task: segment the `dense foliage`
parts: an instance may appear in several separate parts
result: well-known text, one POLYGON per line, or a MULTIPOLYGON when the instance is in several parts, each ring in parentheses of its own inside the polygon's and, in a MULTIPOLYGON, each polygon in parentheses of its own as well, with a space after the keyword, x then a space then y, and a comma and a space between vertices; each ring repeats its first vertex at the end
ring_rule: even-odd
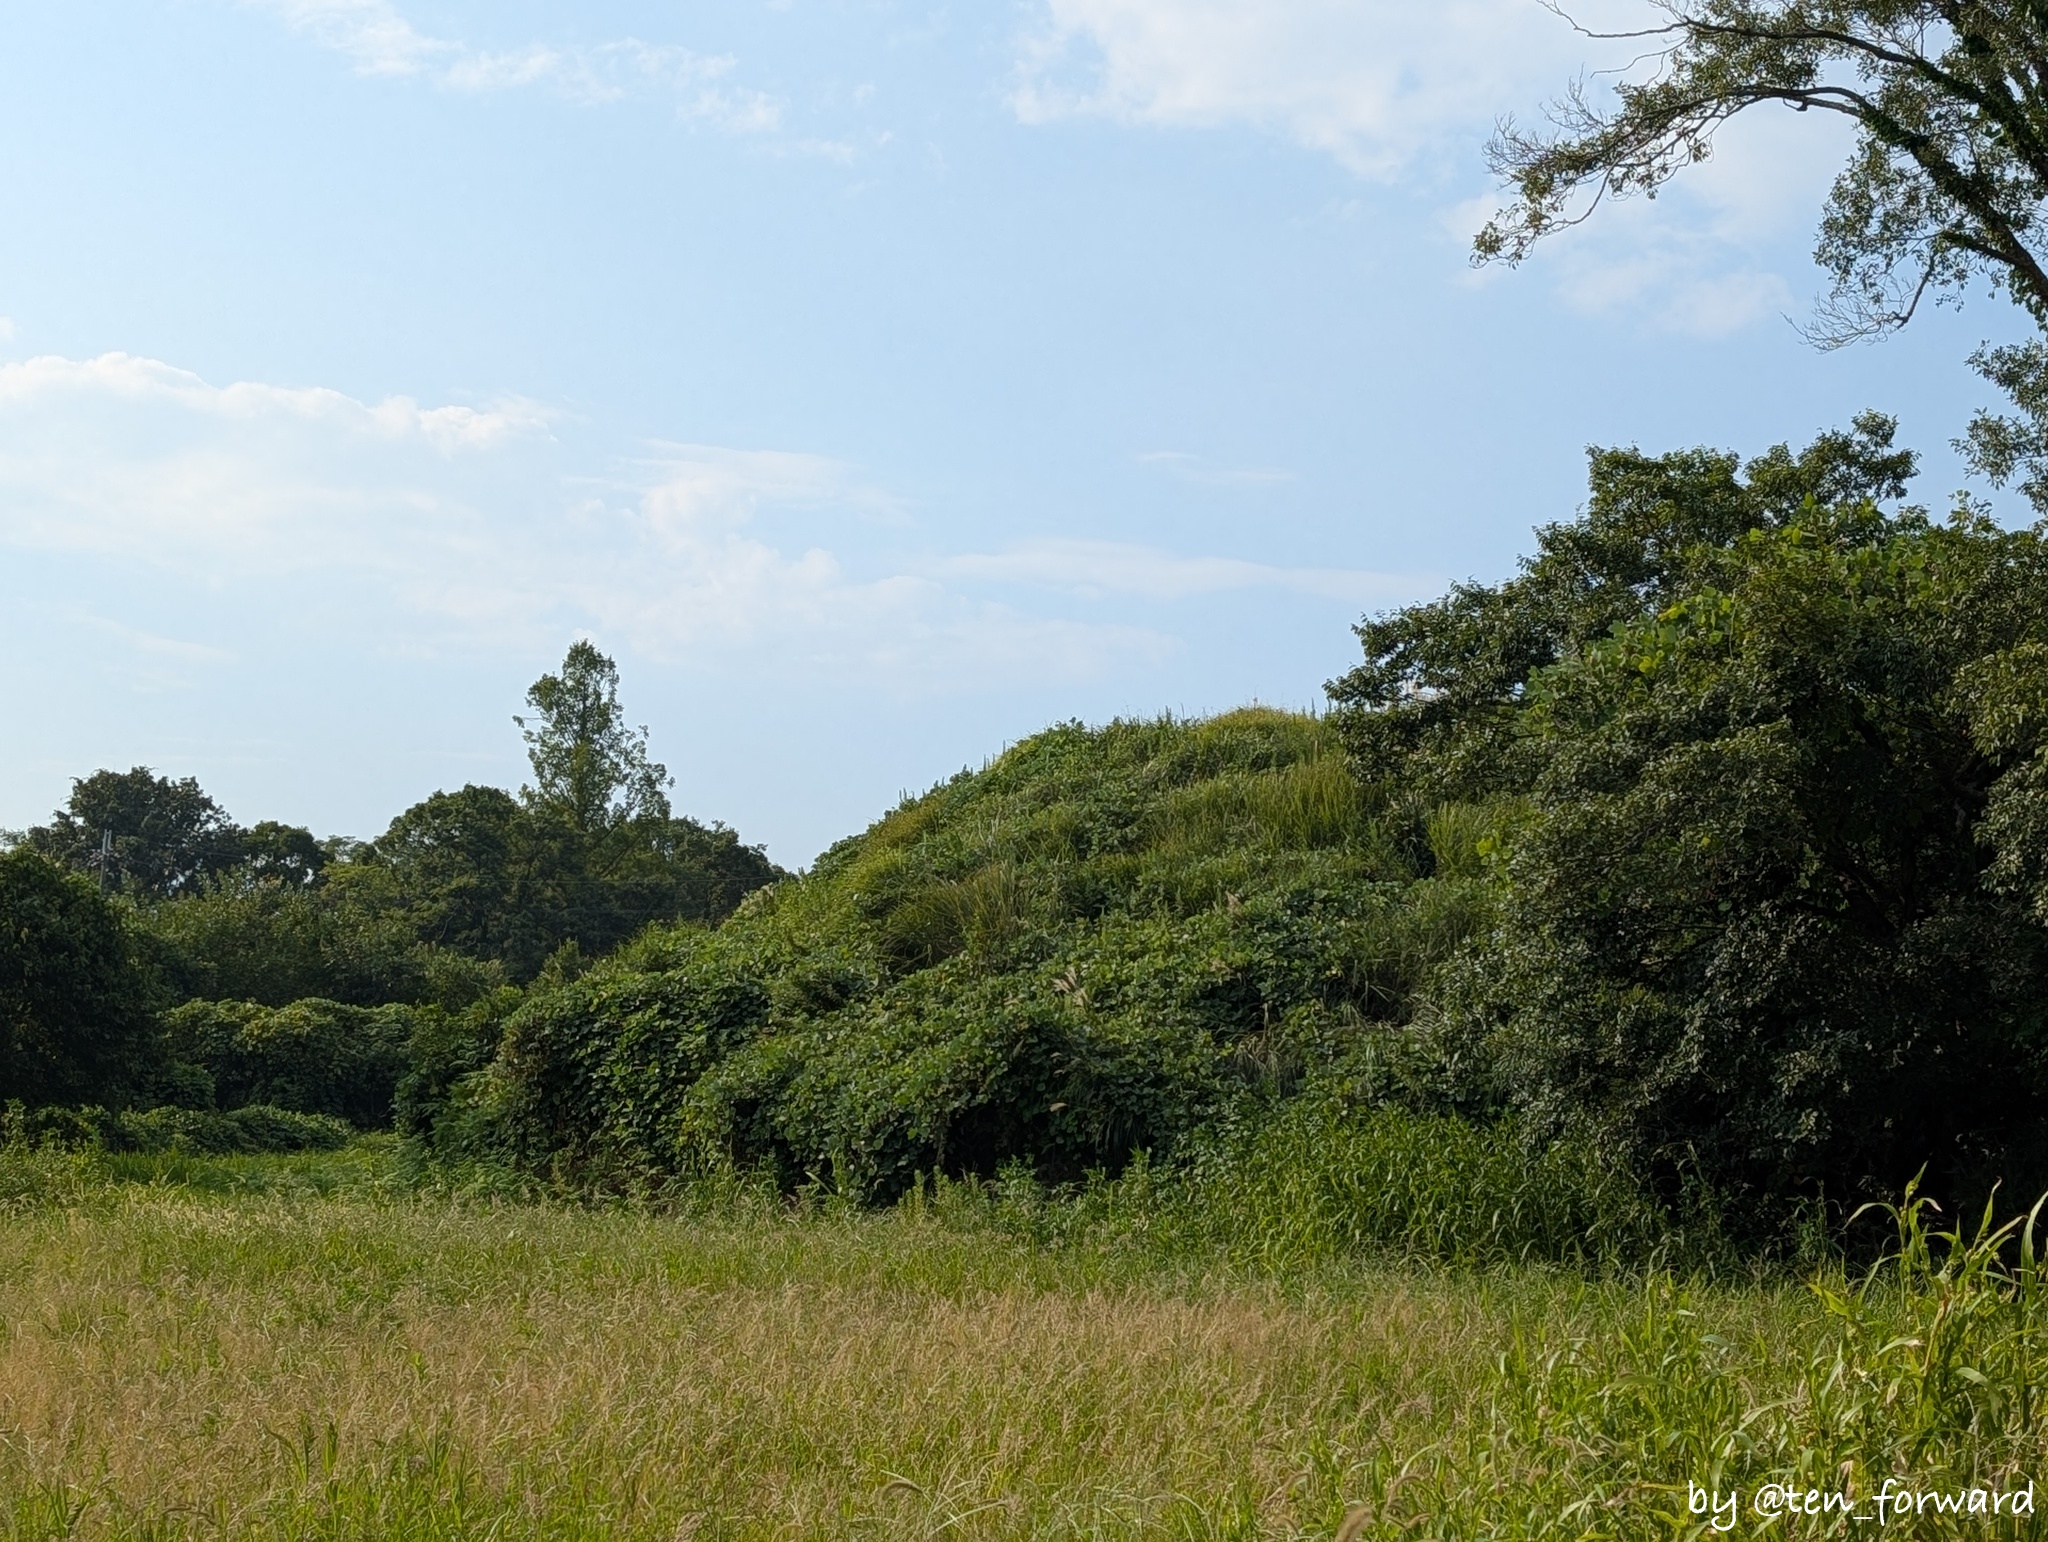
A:
MULTIPOLYGON (((610 662, 583 643, 529 694, 533 786, 435 793, 368 844, 327 843, 303 861, 275 828, 234 867, 110 901, 29 851, 9 857, 24 916, 74 906, 80 923, 40 922, 129 1014, 72 1011, 79 1067, 16 1072, 31 1101, 269 1107, 401 1129, 446 1160, 503 1163, 572 1183, 634 1188, 739 1172, 888 1201, 930 1176, 1026 1172, 1042 1183, 1171 1170, 1220 1217, 1226 1191, 1272 1176, 1274 1213, 1363 1238, 1428 1234, 1433 1223, 1398 1181, 1340 1181, 1285 1154, 1303 1143, 1356 1152, 1361 1172, 1413 1167, 1429 1193, 1517 1194, 1493 1229, 1437 1206, 1470 1248, 1617 1253, 1714 1212, 1780 1233, 1813 1205, 1895 1192, 1917 1173, 1946 1196, 2048 1183, 2048 539, 1962 508, 1946 521, 1901 502, 1914 467, 1877 416, 1793 453, 1596 452, 1584 514, 1544 529, 1518 574, 1365 622, 1363 663, 1332 685, 1328 718, 1253 708, 1215 718, 1060 725, 902 805, 792 879, 726 831, 675 817, 641 732, 625 728, 610 662)), ((148 776, 89 785, 184 797, 148 776)), ((18 1023, 59 1021, 48 1006, 11 1008, 18 1023)))
MULTIPOLYGON (((103 770, 75 781, 67 806, 55 813, 50 823, 27 831, 22 844, 68 866, 96 873, 103 886, 155 899, 190 891, 252 858, 269 868, 271 858, 289 855, 295 844, 281 826, 259 827, 260 833, 241 830, 192 777, 174 781, 140 765, 125 773, 103 770)), ((322 855, 308 833, 299 830, 300 877, 317 871, 322 855)))
POLYGON ((173 1063, 201 1073, 191 1080, 197 1094, 186 1100, 200 1107, 266 1105, 298 1113, 328 1115, 363 1129, 389 1124, 397 1085, 408 1066, 414 1015, 401 1005, 370 1009, 317 1000, 303 1000, 275 1010, 244 1002, 189 1002, 164 1015, 165 1050, 173 1063))
POLYGON ((1323 1109, 1383 1105, 1492 1124, 1567 1171, 1586 1160, 1645 1184, 1670 1213, 1713 1196, 1773 1227, 1821 1195, 1848 1203, 1921 1171, 1947 1194, 2037 1178, 2048 1149, 2048 549, 2037 531, 2005 531, 1967 508, 1946 522, 1899 502, 1914 465, 1872 417, 1796 453, 1596 453, 1585 515, 1545 529, 1520 574, 1365 623, 1366 662, 1333 685, 1329 720, 1271 712, 1054 729, 906 804, 711 931, 657 929, 601 964, 451 1017, 408 1119, 446 1151, 492 1155, 591 1182, 655 1182, 727 1165, 886 1199, 926 1172, 989 1173, 1021 1161, 1045 1181, 1208 1149, 1306 1089, 1323 1109))
POLYGON ((434 1087, 435 1045, 459 1039, 463 1011, 498 1001, 507 988, 612 950, 653 922, 713 924, 780 871, 729 829, 674 815, 666 798, 667 773, 645 756, 646 731, 624 727, 613 663, 588 643, 575 644, 560 673, 536 681, 523 719, 536 780, 518 796, 479 785, 435 794, 397 817, 376 841, 326 840, 272 821, 242 828, 191 779, 171 780, 144 767, 83 777, 49 823, 19 835, 0 872, 0 1096, 31 1107, 159 1105, 189 1111, 265 1106, 373 1127, 391 1122, 398 1083, 434 1087))
POLYGON ((99 894, 91 882, 66 872, 33 850, 0 853, 0 1097, 44 1104, 130 1095, 155 1072, 151 1012, 155 1003, 146 971, 139 964, 121 911, 99 894))
POLYGON ((467 1005, 506 980, 530 981, 557 950, 604 954, 656 921, 715 922, 780 871, 732 830, 674 815, 666 798, 667 772, 645 755, 646 731, 625 728, 614 664, 586 641, 570 648, 560 675, 544 675, 527 694, 534 716, 517 718, 528 742, 535 782, 517 795, 483 785, 436 793, 400 814, 374 841, 318 840, 307 829, 270 822, 242 828, 190 778, 175 781, 142 767, 77 779, 67 806, 17 840, 134 902, 152 964, 179 998, 252 1001, 275 1007, 311 997, 365 1007, 393 1002, 467 1005))
MULTIPOLYGON (((1136 1149, 1164 1152, 1230 1107, 1290 1091, 1307 1068, 1377 1042, 1363 1025, 1403 1023, 1417 987, 1481 913, 1480 881, 1433 857, 1425 824, 1384 821, 1350 772, 1336 737, 1315 719, 1253 709, 1194 724, 1166 720, 1055 728, 906 805, 824 855, 811 872, 752 899, 718 931, 659 930, 577 979, 534 992, 504 1023, 496 1059, 463 1082, 441 1122, 450 1140, 480 1141, 530 1164, 645 1179, 730 1164, 768 1167, 791 1185, 816 1175, 860 1196, 889 1197, 924 1171, 985 1171, 1021 1159, 1050 1179, 1123 1164, 1136 1149)), ((1396 1074, 1361 1062, 1360 1076, 1396 1074)))
POLYGON ((1421 794, 1485 800, 1499 903, 1494 924, 1432 988, 1430 1005, 1445 1047, 1482 1067, 1487 1093, 1545 1135, 1577 1134, 1670 1183, 1687 1170, 1750 1197, 1897 1187, 1924 1164, 1944 1189, 2034 1170, 2048 1091, 2048 939, 2027 894, 2037 731, 1986 732, 1998 701, 2022 724, 2036 640, 2048 635, 2048 553, 2038 532, 2006 532, 1967 510, 1943 525, 1912 509, 1880 512, 1911 467, 1889 451, 1888 425, 1870 420, 1795 457, 1597 456, 1587 517, 1547 531, 1521 576, 1362 627, 1369 662, 1334 686, 1346 735, 1368 777, 1421 794))
POLYGON ((0 1149, 15 1153, 31 1150, 157 1155, 269 1155, 338 1150, 356 1138, 356 1129, 345 1121, 328 1115, 303 1113, 266 1104, 248 1104, 222 1111, 166 1104, 146 1109, 111 1110, 95 1105, 30 1107, 15 1101, 0 1107, 0 1149))

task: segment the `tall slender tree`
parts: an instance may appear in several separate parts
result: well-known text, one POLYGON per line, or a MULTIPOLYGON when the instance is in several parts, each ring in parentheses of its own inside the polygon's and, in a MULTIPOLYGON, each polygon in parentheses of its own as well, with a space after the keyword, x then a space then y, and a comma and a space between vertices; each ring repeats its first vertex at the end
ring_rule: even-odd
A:
POLYGON ((528 690, 527 703, 535 717, 515 717, 527 744, 535 782, 522 790, 529 804, 559 812, 581 833, 595 834, 633 820, 666 820, 671 813, 666 791, 674 783, 664 766, 648 757, 648 729, 628 726, 618 699, 619 674, 614 662, 585 639, 571 645, 559 674, 544 675, 528 690))

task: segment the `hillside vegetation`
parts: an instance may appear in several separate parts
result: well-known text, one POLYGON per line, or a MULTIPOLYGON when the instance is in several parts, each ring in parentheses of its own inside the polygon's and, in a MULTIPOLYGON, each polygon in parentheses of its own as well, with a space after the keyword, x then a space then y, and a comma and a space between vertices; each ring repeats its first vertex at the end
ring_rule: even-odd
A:
POLYGON ((1341 1145, 1364 1122, 1438 1134, 1407 1149, 1472 1150, 1472 1130, 1567 1170, 1617 1176, 1666 1217, 1717 1210, 1755 1240, 1782 1239, 1815 1204, 1892 1197, 1917 1173, 1951 1200, 2042 1184, 2048 1088, 2048 546, 1965 508, 1945 523, 1899 501, 1914 465, 1875 417, 1793 454, 1596 454, 1585 515, 1545 529, 1520 575, 1367 622, 1364 664, 1333 684, 1328 718, 1254 708, 1207 719, 1058 726, 904 804, 712 929, 659 926, 593 968, 475 1006, 418 1068, 408 1124, 447 1156, 497 1160, 582 1185, 641 1187, 736 1171, 888 1202, 926 1174, 994 1174, 1011 1164, 1053 1185, 1118 1171, 1138 1153, 1194 1173, 1226 1152, 1341 1145))
POLYGON ((1233 1109, 1297 1091, 1311 1073, 1395 1074, 1401 1031, 1420 983, 1481 922, 1487 903, 1469 822, 1453 807, 1420 818, 1367 795, 1328 724, 1311 717, 1253 708, 1200 722, 1162 720, 1053 728, 904 805, 797 877, 755 896, 720 929, 658 929, 577 980, 533 996, 487 1033, 497 1058, 433 1118, 443 1142, 499 1142, 521 1161, 626 1178, 765 1166, 787 1187, 815 1177, 860 1198, 892 1200, 921 1172, 990 1173, 1015 1160, 1054 1182, 1121 1165, 1140 1149, 1162 1155, 1233 1109))
POLYGON ((675 816, 643 731, 626 728, 612 662, 583 642, 529 693, 530 786, 433 794, 367 844, 231 823, 193 786, 134 772, 81 779, 70 807, 0 858, 0 1065, 19 1131, 99 1130, 117 1145, 186 1141, 189 1121, 126 1115, 252 1108, 401 1129, 425 1164, 590 1192, 662 1193, 735 1183, 885 1205, 939 1177, 1025 1181, 1092 1207, 1299 1257, 1383 1244, 1454 1257, 1665 1258, 1793 1249, 1912 1182, 1962 1208, 2048 1187, 2048 541, 1963 505, 1942 521, 1904 499, 1915 465, 1881 417, 1793 452, 1596 452, 1584 512, 1544 528, 1516 575, 1364 621, 1362 663, 1330 684, 1327 715, 1269 710, 1054 727, 904 803, 791 876, 725 829, 675 816))

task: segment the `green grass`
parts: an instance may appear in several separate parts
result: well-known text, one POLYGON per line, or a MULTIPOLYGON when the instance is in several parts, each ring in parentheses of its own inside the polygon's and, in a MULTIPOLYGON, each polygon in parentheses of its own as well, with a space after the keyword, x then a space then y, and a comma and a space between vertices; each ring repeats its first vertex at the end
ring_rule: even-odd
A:
MULTIPOLYGON (((890 1213, 735 1196, 714 1209, 584 1208, 419 1192, 389 1144, 276 1159, 80 1159, 0 1152, 0 1534, 15 1538, 1330 1537, 1347 1519, 1371 1539, 1696 1536, 1685 1480, 1752 1491, 1767 1474, 1868 1491, 1895 1471, 1929 1485, 2022 1483, 2041 1448, 2035 1280, 2011 1250, 1948 1250, 1909 1230, 1914 1255, 1863 1287, 1772 1278, 1689 1284, 1526 1264, 1454 1269, 1372 1255, 1303 1257, 1276 1271, 1213 1237, 1163 1241, 1129 1225, 1068 1225, 1057 1243, 1014 1217, 1046 1203, 986 1188, 921 1189, 890 1213)), ((1888 1538, 2038 1535, 1922 1515, 1885 1529, 1888 1538)), ((1875 1535, 1815 1521, 1783 1535, 1875 1535)))

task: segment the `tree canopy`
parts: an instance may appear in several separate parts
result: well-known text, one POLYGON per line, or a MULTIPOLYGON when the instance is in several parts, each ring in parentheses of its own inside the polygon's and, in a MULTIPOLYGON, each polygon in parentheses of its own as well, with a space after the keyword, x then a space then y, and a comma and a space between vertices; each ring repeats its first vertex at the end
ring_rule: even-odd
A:
MULTIPOLYGON (((99 874, 104 884, 156 899, 191 891, 241 863, 247 854, 248 833, 241 830, 192 777, 174 781, 139 765, 126 772, 103 770, 75 781, 66 807, 55 812, 49 824, 26 831, 25 844, 62 864, 99 874)), ((284 826, 269 825, 262 840, 264 849, 284 853, 284 826)))
POLYGON ((1366 662, 1330 688, 1360 774, 1395 797, 1470 801, 1498 883, 1495 921, 1429 989, 1444 1059, 1471 1067, 1460 1096, 1517 1112, 1532 1135, 1588 1138, 1617 1161, 1676 1183, 1685 1172, 1750 1198, 1883 1192, 1925 1167, 1949 1191, 2041 1162, 2034 1145, 2048 1109, 2048 952, 2043 738, 2048 729, 2048 542, 1964 511, 1944 524, 1896 501, 1913 465, 1890 447, 1890 423, 1866 417, 1856 432, 1761 456, 1594 454, 1591 503, 1580 521, 1546 528, 1519 576, 1365 623, 1366 662))
POLYGON ((79 778, 67 806, 21 843, 137 903, 141 939, 173 995, 259 1002, 275 1008, 308 997, 364 1008, 392 1002, 464 1004, 507 980, 529 981, 564 947, 585 958, 602 956, 654 921, 713 924, 781 871, 730 829, 674 814, 667 799, 668 774, 647 754, 647 731, 625 725, 614 662, 585 640, 529 689, 522 719, 534 780, 519 796, 485 785, 436 792, 400 813, 375 840, 317 839, 307 829, 270 820, 243 828, 192 779, 172 780, 142 767, 79 778))
POLYGON ((18 1099, 33 1105, 86 1101, 116 1104, 143 1086, 153 1069, 151 1013, 156 1005, 147 974, 139 967, 119 908, 99 893, 91 880, 65 871, 36 851, 19 848, 0 855, 0 1101, 18 1099))
MULTIPOLYGON (((1611 107, 1576 85, 1552 108, 1550 129, 1531 133, 1505 121, 1490 156, 1515 198, 1476 238, 1476 258, 1520 262, 1541 239, 1586 218, 1604 198, 1653 194, 1678 173, 1710 156, 1716 130, 1741 111, 1772 103, 1848 119, 1856 128, 1856 143, 1823 208, 1815 257, 1832 282, 1810 335, 1828 347, 1905 326, 1925 299, 1956 299, 1972 280, 1985 279, 2019 305, 2039 333, 2048 328, 2048 13, 2034 0, 1652 0, 1663 23, 1621 36, 1649 44, 1651 67, 1619 82, 1611 107)), ((1966 443, 1976 463, 1998 482, 2015 481, 2037 504, 2048 508, 2048 341, 2036 338, 1978 351, 1972 362, 2013 398, 2018 417, 1979 414, 1966 443)))
POLYGON ((535 781, 522 792, 530 805, 557 813, 580 833, 593 834, 631 820, 665 820, 670 812, 666 791, 673 783, 665 767, 651 760, 647 752, 648 729, 628 727, 618 699, 618 672, 615 663, 585 639, 571 645, 559 674, 544 675, 529 688, 527 702, 535 718, 515 717, 525 737, 535 781))

